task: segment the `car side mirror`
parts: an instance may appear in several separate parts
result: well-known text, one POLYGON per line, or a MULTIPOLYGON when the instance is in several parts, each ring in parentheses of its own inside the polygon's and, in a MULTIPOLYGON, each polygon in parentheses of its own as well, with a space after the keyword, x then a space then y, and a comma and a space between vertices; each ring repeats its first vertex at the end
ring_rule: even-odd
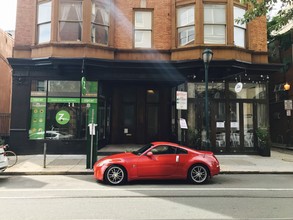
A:
POLYGON ((153 153, 151 151, 146 154, 148 157, 152 157, 153 155, 153 153))

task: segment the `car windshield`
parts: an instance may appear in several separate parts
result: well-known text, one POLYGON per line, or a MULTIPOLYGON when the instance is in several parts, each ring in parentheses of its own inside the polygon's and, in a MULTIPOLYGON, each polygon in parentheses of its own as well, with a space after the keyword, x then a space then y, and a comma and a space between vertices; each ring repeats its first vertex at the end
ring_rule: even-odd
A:
POLYGON ((148 144, 146 145, 141 148, 137 150, 132 152, 132 153, 136 155, 140 155, 150 148, 150 147, 154 146, 152 144, 148 144))

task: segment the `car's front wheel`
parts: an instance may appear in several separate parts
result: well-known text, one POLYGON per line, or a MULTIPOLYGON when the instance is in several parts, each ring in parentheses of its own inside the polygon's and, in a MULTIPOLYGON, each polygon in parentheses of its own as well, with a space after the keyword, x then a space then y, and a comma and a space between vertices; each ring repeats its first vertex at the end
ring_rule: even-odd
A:
POLYGON ((118 185, 124 183, 126 180, 126 174, 127 176, 125 169, 120 166, 114 165, 112 165, 106 170, 105 177, 106 182, 113 185, 118 185))
POLYGON ((195 164, 197 165, 193 165, 189 170, 188 176, 190 181, 193 183, 199 184, 203 183, 207 181, 209 176, 208 168, 205 166, 201 164, 195 164))

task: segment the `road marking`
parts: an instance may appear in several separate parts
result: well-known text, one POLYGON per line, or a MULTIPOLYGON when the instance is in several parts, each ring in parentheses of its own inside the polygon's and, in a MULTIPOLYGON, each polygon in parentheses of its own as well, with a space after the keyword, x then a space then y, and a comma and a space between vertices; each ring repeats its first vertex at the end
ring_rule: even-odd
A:
POLYGON ((41 188, 37 189, 35 188, 33 189, 0 189, 0 192, 17 192, 46 191, 293 191, 293 188, 94 188, 90 189, 86 188, 77 188, 67 189, 69 188, 64 189, 56 188, 57 189, 49 188, 50 189, 45 188, 41 188))

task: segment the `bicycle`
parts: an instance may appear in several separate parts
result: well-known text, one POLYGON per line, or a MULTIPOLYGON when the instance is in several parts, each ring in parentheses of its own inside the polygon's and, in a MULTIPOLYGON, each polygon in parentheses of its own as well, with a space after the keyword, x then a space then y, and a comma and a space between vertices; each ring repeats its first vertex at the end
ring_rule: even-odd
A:
POLYGON ((6 145, 0 146, 3 147, 4 151, 5 151, 4 154, 7 158, 8 160, 8 168, 12 167, 13 166, 17 163, 18 159, 18 158, 15 152, 10 150, 6 150, 10 147, 9 146, 7 143, 6 145))

